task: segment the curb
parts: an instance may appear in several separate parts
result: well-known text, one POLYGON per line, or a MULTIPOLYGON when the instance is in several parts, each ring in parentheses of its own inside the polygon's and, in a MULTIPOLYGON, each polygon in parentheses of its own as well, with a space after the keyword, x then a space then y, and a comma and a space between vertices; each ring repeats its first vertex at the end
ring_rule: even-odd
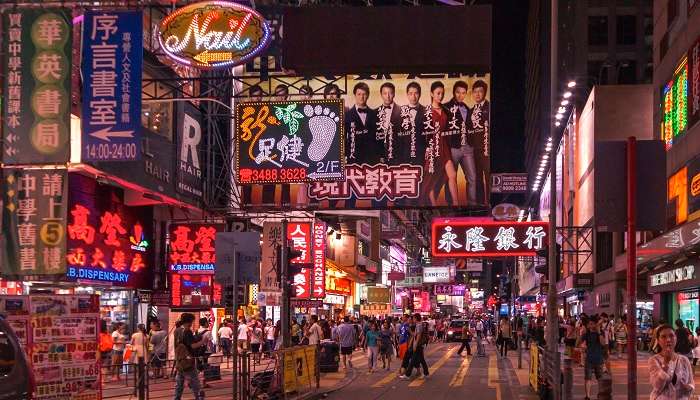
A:
POLYGON ((355 369, 354 368, 347 370, 345 378, 344 378, 333 387, 298 398, 298 400, 314 400, 324 398, 329 394, 340 390, 344 388, 350 384, 356 379, 358 375, 355 369))

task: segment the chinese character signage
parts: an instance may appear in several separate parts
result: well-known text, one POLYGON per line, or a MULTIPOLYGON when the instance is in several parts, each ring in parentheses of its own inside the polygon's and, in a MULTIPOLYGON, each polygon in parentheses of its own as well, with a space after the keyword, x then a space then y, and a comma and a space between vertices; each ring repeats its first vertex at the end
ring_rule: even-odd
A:
POLYGON ((172 223, 169 229, 170 243, 168 255, 168 264, 170 272, 193 274, 215 274, 216 252, 215 246, 216 238, 216 233, 225 231, 225 224, 219 223, 172 223))
POLYGON ((326 292, 333 294, 344 295, 352 295, 352 281, 346 278, 340 278, 327 275, 326 280, 326 292))
POLYGON ((327 235, 326 228, 326 224, 318 219, 314 221, 313 242, 313 261, 312 292, 314 298, 324 298, 325 294, 325 247, 327 235))
POLYGON ((295 274, 292 278, 292 285, 294 289, 294 293, 293 297, 303 299, 307 299, 311 297, 311 269, 307 268, 302 268, 300 272, 295 274))
POLYGON ((329 181, 339 181, 344 179, 344 152, 343 129, 344 110, 341 100, 302 100, 298 101, 241 103, 236 107, 236 180, 242 184, 329 181))
POLYGON ((5 164, 29 164, 62 163, 69 161, 70 148, 71 58, 72 39, 71 12, 66 9, 9 9, 5 11, 3 21, 4 82, 3 91, 3 138, 2 159, 5 164))
POLYGON ((82 44, 82 66, 83 92, 82 105, 82 161, 134 161, 140 157, 141 132, 141 90, 143 55, 143 19, 141 11, 99 11, 87 10, 84 14, 82 44))
POLYGON ((170 278, 171 298, 171 307, 180 310, 207 310, 214 306, 214 295, 213 276, 208 274, 169 274, 170 278))
POLYGON ((279 262, 278 252, 281 252, 281 247, 284 243, 284 236, 282 230, 282 224, 279 222, 263 222, 262 253, 262 259, 260 265, 260 290, 273 292, 280 290, 279 281, 281 272, 279 262))
POLYGON ((66 210, 68 199, 68 176, 65 170, 51 169, 53 170, 5 169, 2 179, 3 210, 3 233, 5 241, 2 269, 2 274, 8 276, 25 276, 55 274, 62 274, 66 272, 66 210))
POLYGON ((548 224, 544 222, 511 222, 481 221, 470 218, 437 218, 432 220, 432 257, 491 257, 514 256, 534 256, 536 251, 547 244, 547 232, 548 224))
POLYGON ((391 303, 391 293, 389 288, 383 287, 373 287, 369 286, 371 287, 367 287, 367 303, 391 303))
POLYGON ((662 89, 661 137, 664 141, 666 145, 666 149, 670 149, 677 137, 684 133, 687 127, 688 107, 688 92, 687 88, 688 78, 688 60, 685 56, 674 73, 673 77, 662 89))
POLYGON ((271 40, 270 29, 263 17, 254 10, 233 2, 223 1, 204 1, 180 8, 163 19, 159 27, 159 38, 160 47, 169 57, 178 63, 203 69, 228 68, 244 63, 266 48, 271 40))
POLYGON ((434 285, 433 290, 435 295, 461 296, 464 296, 466 292, 466 285, 434 285))
POLYGON ((120 191, 110 186, 102 185, 91 179, 77 174, 70 174, 70 195, 67 234, 67 276, 70 280, 107 282, 112 285, 140 289, 150 289, 153 285, 152 275, 153 241, 152 227, 153 219, 150 207, 131 207, 124 205, 120 191))
MULTIPOLYGON (((488 205, 491 189, 490 166, 490 74, 386 74, 345 76, 331 84, 322 78, 274 77, 272 99, 286 101, 289 95, 303 94, 299 101, 270 102, 242 102, 237 111, 240 165, 236 176, 239 183, 283 183, 308 182, 299 184, 254 187, 249 196, 244 198, 245 206, 280 206, 306 210, 315 208, 358 209, 437 207, 480 208, 488 205), (346 163, 338 172, 332 159, 315 162, 328 148, 331 128, 337 129, 342 124, 343 144, 346 163), (326 103, 333 98, 341 98, 345 109, 342 117, 326 103), (290 160, 288 154, 290 149, 301 150, 302 156, 317 155, 309 160, 301 157, 290 160), (310 142, 299 132, 307 128, 311 131, 310 142), (288 168, 300 172, 290 174, 279 170, 288 168), (306 177, 300 176, 307 163, 306 177), (241 124, 247 120, 246 132, 241 124), (281 132, 272 136, 271 129, 281 132)), ((258 77, 250 79, 250 86, 258 83, 258 77)))
POLYGON ((290 264, 311 264, 312 255, 311 254, 311 223, 307 222, 292 222, 287 223, 287 240, 289 241, 291 249, 299 251, 301 255, 290 260, 290 264))

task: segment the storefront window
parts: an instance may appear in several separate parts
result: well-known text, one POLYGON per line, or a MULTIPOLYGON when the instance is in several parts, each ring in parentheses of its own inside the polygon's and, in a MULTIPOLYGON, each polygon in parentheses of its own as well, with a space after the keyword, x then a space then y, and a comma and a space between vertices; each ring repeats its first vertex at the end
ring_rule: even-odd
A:
POLYGON ((678 311, 679 313, 679 319, 681 319, 687 328, 688 328, 693 332, 698 325, 697 319, 700 313, 699 292, 696 291, 692 292, 682 292, 677 294, 677 299, 679 307, 678 311))

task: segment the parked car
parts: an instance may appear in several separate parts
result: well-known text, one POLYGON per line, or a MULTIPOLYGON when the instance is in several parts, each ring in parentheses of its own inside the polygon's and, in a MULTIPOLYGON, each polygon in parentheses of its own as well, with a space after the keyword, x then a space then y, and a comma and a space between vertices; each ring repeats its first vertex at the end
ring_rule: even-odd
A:
POLYGON ((33 373, 25 354, 21 347, 18 339, 7 320, 0 316, 0 400, 21 400, 30 399, 33 386, 33 373))
POLYGON ((446 334, 446 341, 461 341, 462 330, 467 322, 466 320, 452 320, 449 325, 446 334))

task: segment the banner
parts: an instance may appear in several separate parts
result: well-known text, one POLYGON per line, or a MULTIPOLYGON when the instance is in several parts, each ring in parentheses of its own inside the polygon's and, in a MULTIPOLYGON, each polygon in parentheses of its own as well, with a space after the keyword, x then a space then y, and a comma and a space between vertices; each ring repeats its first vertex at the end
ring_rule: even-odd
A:
POLYGON ((82 161, 133 161, 140 158, 141 149, 141 94, 143 51, 143 19, 141 11, 99 11, 87 10, 84 14, 82 45, 82 71, 83 87, 82 110, 82 161))
POLYGON ((319 219, 314 220, 313 241, 313 263, 312 286, 312 294, 314 298, 325 298, 325 283, 326 279, 325 268, 325 252, 327 235, 325 222, 319 219))
MULTIPOLYGON (((253 185, 250 195, 244 196, 244 206, 281 206, 301 209, 334 207, 342 209, 408 207, 483 207, 488 205, 491 186, 490 169, 490 74, 467 74, 430 74, 416 75, 388 74, 349 76, 337 80, 343 87, 317 79, 306 79, 307 84, 298 89, 289 89, 301 80, 297 77, 275 77, 275 100, 298 105, 294 110, 284 111, 283 117, 296 111, 305 119, 303 109, 299 113, 299 106, 315 99, 343 98, 344 106, 344 149, 345 155, 344 180, 291 185, 253 185)), ((262 152, 271 142, 262 147, 258 140, 258 147, 246 147, 252 154, 245 155, 246 146, 239 156, 263 162, 267 157, 279 164, 282 154, 262 152)), ((262 176, 252 177, 247 180, 241 175, 237 181, 245 183, 279 183, 279 173, 275 180, 271 170, 262 176)), ((248 126, 256 126, 254 114, 257 102, 249 107, 248 126)), ((255 136, 261 129, 245 132, 240 140, 255 136)), ((310 107, 309 114, 316 116, 316 107, 310 107)), ((326 106, 321 106, 320 115, 326 117, 325 110, 326 106)), ((301 179, 288 179, 284 182, 301 182, 301 179)), ((278 127, 290 129, 283 121, 278 127)), ((237 173, 248 167, 241 164, 237 173)), ((245 102, 238 110, 247 108, 245 102)), ((250 79, 251 86, 258 82, 250 79)))
POLYGON ((278 258, 278 254, 284 241, 284 236, 282 232, 282 224, 279 222, 263 222, 263 229, 262 260, 260 266, 260 291, 280 291, 279 279, 281 272, 278 258))
POLYGON ((105 185, 98 184, 94 179, 77 174, 70 174, 69 222, 67 229, 67 276, 70 281, 96 281, 117 286, 139 289, 153 289, 153 217, 151 207, 127 207, 121 198, 121 190, 105 185))
POLYGON ((215 274, 216 252, 215 245, 217 233, 225 231, 225 224, 221 223, 172 223, 169 228, 170 242, 168 257, 168 268, 170 272, 178 273, 197 274, 215 274))
POLYGON ((367 303, 391 303, 391 293, 389 288, 379 287, 367 287, 367 303))
POLYGON ((6 276, 27 276, 53 274, 64 274, 66 270, 66 209, 68 205, 68 176, 66 170, 49 170, 5 169, 2 181, 3 218, 2 223, 4 241, 2 263, 2 274, 6 276))
POLYGON ((67 9, 48 9, 12 9, 5 12, 3 18, 4 85, 3 90, 3 139, 2 159, 5 164, 30 164, 67 163, 70 157, 70 123, 72 46, 71 11, 67 9))
POLYGON ((193 106, 187 102, 184 102, 179 109, 177 131, 177 157, 176 190, 181 193, 188 194, 201 200, 202 194, 202 166, 204 161, 201 150, 203 145, 202 140, 201 113, 193 106))
POLYGON ((435 218, 432 222, 432 243, 431 252, 433 257, 492 257, 515 256, 534 256, 536 252, 547 244, 548 222, 513 222, 476 220, 472 218, 458 218, 435 218))
POLYGON ((280 183, 326 181, 338 181, 344 179, 344 140, 343 127, 344 111, 342 102, 336 99, 320 100, 307 100, 296 101, 241 103, 236 106, 236 139, 235 144, 236 178, 239 183, 280 183))

